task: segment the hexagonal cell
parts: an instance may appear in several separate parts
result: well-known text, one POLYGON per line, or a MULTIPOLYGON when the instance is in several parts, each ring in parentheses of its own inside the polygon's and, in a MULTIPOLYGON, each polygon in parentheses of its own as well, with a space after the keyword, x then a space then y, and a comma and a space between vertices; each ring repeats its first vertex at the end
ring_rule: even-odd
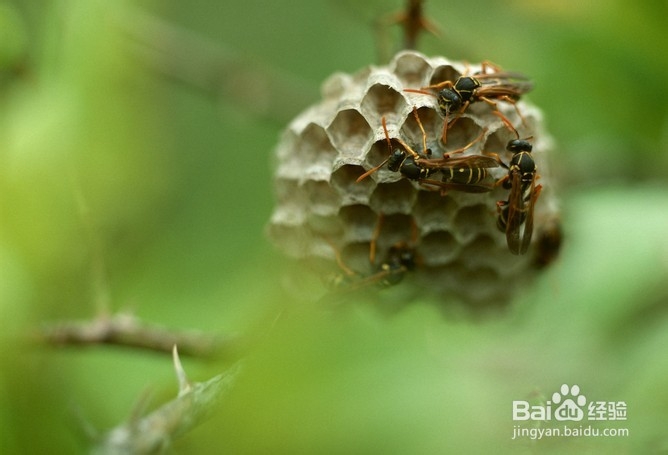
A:
POLYGON ((447 130, 447 145, 444 145, 439 141, 442 152, 449 153, 460 149, 470 144, 470 148, 466 149, 465 154, 481 154, 485 144, 484 137, 480 135, 483 133, 483 129, 470 118, 466 117, 461 117, 447 130), (480 139, 478 142, 473 142, 480 139))
POLYGON ((325 181, 320 181, 308 180, 301 186, 308 199, 308 210, 312 213, 316 213, 325 216, 337 214, 340 203, 338 193, 325 181))
POLYGON ((370 205, 373 210, 378 213, 391 214, 401 213, 406 214, 410 213, 415 200, 417 191, 407 179, 402 179, 398 181, 387 183, 378 183, 370 198, 370 205))
POLYGON ((304 169, 304 165, 303 161, 298 158, 296 154, 295 155, 289 156, 283 159, 283 160, 277 167, 275 172, 275 176, 280 179, 297 181, 301 180, 303 175, 304 169))
POLYGON ((423 263, 429 266, 440 266, 454 261, 460 254, 460 245, 451 232, 444 230, 439 231, 434 231, 422 237, 417 249, 423 263))
POLYGON ((326 133, 325 129, 314 123, 309 123, 301 134, 296 144, 296 148, 295 152, 305 165, 311 165, 320 163, 331 166, 332 163, 337 155, 337 152, 326 133))
POLYGON ((344 230, 343 237, 345 242, 351 242, 368 241, 372 238, 377 222, 377 215, 368 205, 356 204, 357 205, 344 206, 339 209, 339 218, 341 219, 344 230))
POLYGON ((457 234, 458 241, 464 244, 469 243, 475 237, 481 233, 485 232, 489 232, 496 228, 496 218, 490 215, 488 205, 479 204, 460 208, 455 215, 454 220, 454 229, 457 234))
POLYGON ((434 70, 429 81, 429 85, 435 85, 445 81, 451 81, 453 84, 462 74, 453 67, 454 66, 448 65, 441 65, 433 69, 434 70))
POLYGON ((341 250, 340 255, 344 265, 357 273, 361 277, 367 276, 373 273, 375 268, 373 264, 371 264, 369 257, 369 242, 352 242, 346 244, 341 250))
POLYGON ((422 107, 416 110, 419 123, 414 113, 409 114, 406 118, 401 128, 400 132, 406 143, 417 153, 427 158, 432 147, 441 130, 443 124, 435 110, 427 107, 422 107), (434 130, 438 130, 438 135, 433 134, 434 130), (420 126, 420 124, 425 131, 424 135, 420 126), (427 150, 425 149, 425 142, 427 150))
MULTIPOLYGON (((387 160, 391 153, 396 148, 401 148, 401 145, 395 140, 391 140, 389 146, 387 141, 385 139, 374 142, 365 157, 365 162, 369 165, 369 169, 377 166, 387 160)), ((385 180, 381 179, 381 175, 389 173, 396 174, 393 172, 388 170, 386 166, 384 166, 374 173, 367 177, 367 179, 372 178, 379 180, 385 180)))
POLYGON ((401 214, 394 214, 392 215, 385 215, 379 216, 374 230, 374 234, 377 246, 378 257, 382 258, 391 247, 399 244, 414 245, 419 242, 418 233, 412 216, 401 214))
POLYGON ((389 113, 393 113, 401 111, 405 108, 407 104, 404 96, 395 89, 387 85, 376 83, 369 88, 366 93, 361 102, 360 109, 366 118, 378 117, 379 118, 389 113))
POLYGON ((341 220, 334 214, 329 214, 309 213, 306 219, 306 223, 312 234, 319 236, 324 236, 329 238, 333 238, 341 234, 342 230, 343 230, 341 220))
MULTIPOLYGON (((444 121, 443 118, 433 106, 421 106, 416 109, 417 115, 426 135, 427 148, 432 149, 440 137, 444 121)), ((422 152, 423 134, 413 111, 411 111, 406 117, 401 129, 401 134, 410 145, 415 145, 415 152, 422 152)))
POLYGON ((430 70, 430 66, 425 57, 421 54, 407 50, 396 55, 390 63, 390 69, 399 79, 404 86, 409 87, 422 87, 425 83, 425 75, 430 70))
POLYGON ((442 298, 448 304, 452 303, 459 298, 452 290, 456 288, 461 276, 461 265, 455 261, 449 264, 434 266, 428 265, 420 269, 420 274, 416 278, 423 289, 428 290, 442 298))
POLYGON ((473 237, 469 243, 463 246, 461 255, 466 261, 469 268, 490 267, 497 269, 503 268, 507 266, 507 256, 503 254, 491 254, 498 250, 507 249, 505 245, 505 238, 503 238, 503 234, 499 232, 498 235, 489 233, 479 234, 473 237))
POLYGON ((352 108, 339 111, 327 129, 328 135, 334 145, 339 152, 350 156, 359 158, 365 153, 373 139, 373 131, 364 117, 358 110, 352 108))
POLYGON ((459 293, 466 296, 467 301, 474 302, 475 307, 486 308, 504 306, 507 302, 499 292, 499 285, 503 283, 497 269, 483 266, 472 269, 462 267, 461 279, 458 283, 459 293))
POLYGON ((296 149, 299 138, 298 134, 288 128, 282 133, 280 141, 275 151, 274 155, 278 161, 282 161, 290 157, 296 149))
POLYGON ((293 205, 299 207, 305 207, 307 199, 297 180, 291 179, 287 179, 277 176, 274 183, 276 198, 279 205, 293 205))
MULTIPOLYGON (((272 241, 282 252, 288 256, 296 258, 303 258, 310 255, 308 239, 310 235, 309 231, 304 226, 296 225, 291 225, 283 224, 272 219, 272 223, 267 227, 267 234, 272 241)), ((278 218, 284 218, 279 215, 278 218)))
POLYGON ((433 231, 446 230, 451 228, 454 215, 457 210, 458 205, 452 198, 441 196, 439 191, 419 191, 416 202, 413 208, 413 214, 417 225, 423 236, 433 231))
POLYGON ((348 164, 341 166, 332 173, 330 183, 331 187, 337 192, 341 200, 341 205, 350 205, 358 203, 368 204, 369 198, 375 186, 375 181, 371 178, 366 178, 359 182, 356 181, 360 176, 364 174, 365 170, 362 166, 348 164))
POLYGON ((330 98, 335 98, 333 99, 341 98, 350 86, 352 82, 350 75, 342 73, 335 73, 323 82, 321 90, 322 97, 325 99, 330 98))
POLYGON ((299 180, 301 183, 305 183, 309 181, 321 181, 328 182, 331 177, 332 167, 331 163, 319 162, 321 163, 314 163, 305 167, 303 171, 302 175, 299 176, 299 180))
POLYGON ((510 153, 506 149, 508 141, 515 138, 506 128, 502 128, 488 135, 485 141, 484 148, 486 153, 495 153, 504 158, 504 161, 506 156, 510 158, 510 153))

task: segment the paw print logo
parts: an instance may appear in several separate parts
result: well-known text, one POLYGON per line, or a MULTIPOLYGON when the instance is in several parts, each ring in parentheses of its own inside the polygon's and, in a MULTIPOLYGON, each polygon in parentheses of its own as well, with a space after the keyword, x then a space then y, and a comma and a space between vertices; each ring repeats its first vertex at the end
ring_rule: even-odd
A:
POLYGON ((586 399, 585 396, 580 394, 580 390, 578 385, 574 385, 570 388, 566 383, 561 386, 560 392, 555 392, 552 397, 552 404, 559 405, 553 413, 557 421, 579 421, 583 419, 584 415, 583 407, 586 403, 586 399))

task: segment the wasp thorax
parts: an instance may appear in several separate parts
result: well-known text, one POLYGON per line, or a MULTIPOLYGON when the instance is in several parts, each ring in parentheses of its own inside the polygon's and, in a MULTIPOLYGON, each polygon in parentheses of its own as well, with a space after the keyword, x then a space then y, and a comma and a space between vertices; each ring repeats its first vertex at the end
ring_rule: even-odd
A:
POLYGON ((473 100, 474 108, 464 107, 458 91, 475 91, 476 75, 483 67, 450 61, 441 57, 430 58, 412 50, 398 53, 387 66, 372 66, 352 75, 337 73, 323 85, 323 101, 307 109, 288 125, 276 149, 276 203, 268 228, 271 240, 282 252, 306 266, 295 274, 294 287, 303 282, 310 271, 323 276, 346 267, 347 277, 380 277, 362 282, 399 282, 400 292, 393 288, 380 291, 384 294, 433 298, 444 305, 463 304, 470 308, 503 307, 521 285, 529 282, 534 270, 531 247, 526 254, 510 253, 507 238, 496 226, 509 227, 529 217, 526 208, 536 206, 532 222, 537 232, 559 216, 546 160, 551 142, 543 129, 541 112, 523 99, 516 107, 506 100, 496 100, 497 109, 522 137, 532 137, 534 151, 530 154, 521 141, 507 147, 508 128, 493 114, 493 106, 473 100), (504 185, 494 185, 501 171, 494 155, 502 162, 517 165, 521 173, 532 174, 540 166, 542 191, 539 198, 528 190, 512 201, 504 185), (447 143, 442 142, 445 112, 451 121, 457 119, 447 131, 447 143), (442 83, 451 87, 438 90, 423 89, 442 83), (459 81, 445 78, 464 74, 459 81), (420 152, 409 153, 402 144, 420 152), (424 150, 433 150, 430 158, 424 150))
POLYGON ((518 169, 521 175, 523 180, 528 178, 536 172, 536 165, 534 160, 532 156, 527 152, 522 152, 514 154, 512 158, 510 167, 518 169))
POLYGON ((481 83, 475 77, 467 76, 463 76, 458 78, 454 86, 455 90, 459 93, 460 97, 463 102, 469 101, 471 99, 474 92, 477 88, 481 87, 481 83))

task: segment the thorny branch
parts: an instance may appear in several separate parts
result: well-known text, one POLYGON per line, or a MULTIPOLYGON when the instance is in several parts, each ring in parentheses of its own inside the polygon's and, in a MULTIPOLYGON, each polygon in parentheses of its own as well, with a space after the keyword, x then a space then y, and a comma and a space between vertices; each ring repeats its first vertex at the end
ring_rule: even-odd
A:
POLYGON ((423 31, 427 31, 435 35, 438 35, 437 27, 425 18, 423 14, 423 6, 424 0, 407 0, 405 12, 401 13, 396 16, 395 21, 402 25, 404 36, 404 49, 417 49, 417 43, 419 35, 423 31))
POLYGON ((98 455, 145 454, 158 453, 165 450, 176 437, 192 429, 208 417, 223 394, 231 388, 242 367, 238 364, 224 373, 216 376, 205 382, 190 384, 181 365, 175 346, 173 352, 174 364, 179 384, 179 392, 176 398, 147 415, 118 426, 107 432, 97 440, 91 453, 98 455))
POLYGON ((89 321, 65 322, 43 327, 38 333, 39 340, 52 345, 65 346, 86 346, 106 344, 169 353, 176 344, 180 351, 183 355, 206 358, 225 353, 230 354, 236 347, 236 339, 215 336, 193 331, 188 332, 184 331, 176 332, 165 327, 146 323, 129 314, 118 314, 113 316, 105 315, 89 321))

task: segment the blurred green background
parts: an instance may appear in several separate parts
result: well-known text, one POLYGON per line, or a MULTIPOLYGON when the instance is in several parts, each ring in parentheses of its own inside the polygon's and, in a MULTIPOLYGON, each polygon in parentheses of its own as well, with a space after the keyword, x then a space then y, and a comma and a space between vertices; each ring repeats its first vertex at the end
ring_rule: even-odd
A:
MULTIPOLYGON (((81 420, 102 431, 125 421, 147 390, 152 392, 149 409, 175 396, 176 386, 169 357, 115 348, 57 349, 35 345, 31 336, 43 323, 93 317, 103 310, 131 310, 143 319, 175 328, 194 328, 227 334, 244 333, 259 338, 237 383, 213 419, 174 443, 179 453, 334 453, 667 453, 668 349, 668 89, 668 4, 664 1, 427 1, 426 13, 441 29, 440 37, 422 36, 420 51, 474 62, 485 59, 530 75, 537 86, 528 98, 544 110, 548 128, 557 141, 554 162, 560 177, 566 240, 561 259, 514 302, 509 312, 477 321, 444 319, 434 307, 413 301, 401 312, 390 317, 363 305, 333 315, 283 297, 280 284, 284 262, 263 236, 272 207, 270 153, 287 121, 318 99, 319 84, 335 71, 354 72, 398 49, 399 29, 374 26, 378 18, 402 8, 402 1, 289 1, 56 1, 18 0, 0 3, 0 439, 1 453, 69 453, 86 450, 81 420), (564 383, 578 384, 588 399, 628 403, 628 421, 599 425, 630 430, 624 438, 561 438, 512 441, 511 401, 550 396, 564 383)), ((205 380, 222 370, 226 364, 183 360, 192 380, 205 380)))

